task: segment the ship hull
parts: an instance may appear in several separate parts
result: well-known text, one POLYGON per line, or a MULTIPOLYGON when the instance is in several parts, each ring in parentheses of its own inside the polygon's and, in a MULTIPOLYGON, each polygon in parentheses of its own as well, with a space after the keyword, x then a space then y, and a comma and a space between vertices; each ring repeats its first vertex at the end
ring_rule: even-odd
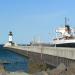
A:
POLYGON ((60 44, 55 44, 56 47, 70 47, 75 48, 75 43, 64 43, 60 44))

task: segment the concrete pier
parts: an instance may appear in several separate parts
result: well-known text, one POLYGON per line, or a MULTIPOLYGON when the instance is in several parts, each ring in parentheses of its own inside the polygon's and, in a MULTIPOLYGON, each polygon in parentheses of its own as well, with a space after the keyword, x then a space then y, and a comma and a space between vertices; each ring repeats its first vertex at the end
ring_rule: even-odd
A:
POLYGON ((64 63, 67 67, 70 63, 74 63, 75 61, 75 48, 65 48, 57 47, 53 47, 39 46, 6 46, 6 48, 8 48, 10 50, 15 52, 26 56, 33 59, 34 60, 38 62, 40 62, 52 65, 57 66, 61 63, 64 63))

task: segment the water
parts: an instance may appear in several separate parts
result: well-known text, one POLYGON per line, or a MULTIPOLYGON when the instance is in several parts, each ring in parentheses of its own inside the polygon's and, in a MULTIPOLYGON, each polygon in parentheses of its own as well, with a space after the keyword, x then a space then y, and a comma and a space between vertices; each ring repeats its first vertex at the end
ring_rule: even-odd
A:
POLYGON ((27 58, 14 52, 7 50, 9 49, 4 49, 2 44, 1 46, 0 44, 0 60, 3 61, 11 62, 9 63, 4 64, 4 68, 8 71, 21 71, 28 72, 28 62, 27 58))

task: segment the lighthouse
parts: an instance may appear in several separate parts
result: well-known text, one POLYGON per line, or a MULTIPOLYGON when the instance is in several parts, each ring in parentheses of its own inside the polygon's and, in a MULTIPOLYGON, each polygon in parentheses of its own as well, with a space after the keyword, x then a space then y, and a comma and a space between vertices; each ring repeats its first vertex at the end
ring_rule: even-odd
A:
POLYGON ((16 46, 18 45, 14 42, 13 41, 13 33, 10 31, 8 35, 8 41, 9 42, 5 43, 4 47, 12 46, 16 46))
POLYGON ((9 35, 9 41, 8 39, 9 43, 11 43, 12 45, 13 41, 13 35, 11 31, 10 31, 8 35, 9 35))

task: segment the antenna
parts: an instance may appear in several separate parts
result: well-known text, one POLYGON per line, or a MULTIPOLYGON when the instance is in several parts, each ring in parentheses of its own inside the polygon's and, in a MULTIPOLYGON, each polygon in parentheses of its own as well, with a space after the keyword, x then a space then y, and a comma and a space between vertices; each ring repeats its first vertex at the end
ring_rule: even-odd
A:
POLYGON ((68 25, 67 23, 69 20, 70 19, 65 17, 65 26, 68 25))
POLYGON ((67 18, 65 16, 65 27, 67 24, 67 18))

